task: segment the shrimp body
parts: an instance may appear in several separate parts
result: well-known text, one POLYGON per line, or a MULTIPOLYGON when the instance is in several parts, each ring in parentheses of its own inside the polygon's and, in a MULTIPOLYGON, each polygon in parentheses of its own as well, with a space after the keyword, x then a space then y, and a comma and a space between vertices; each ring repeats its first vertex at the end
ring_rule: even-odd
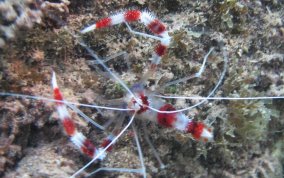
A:
MULTIPOLYGON (((129 92, 125 97, 125 101, 127 104, 128 109, 132 109, 137 112, 137 118, 144 120, 148 120, 156 123, 163 127, 176 129, 183 132, 192 134, 192 135, 196 140, 209 141, 213 141, 213 135, 210 129, 206 127, 205 123, 195 121, 187 117, 184 113, 180 112, 174 112, 176 110, 174 106, 165 102, 165 101, 159 98, 154 97, 150 92, 145 90, 142 84, 136 84, 132 86, 132 91, 135 96, 135 99, 129 92), (156 108, 160 112, 150 109, 152 108, 156 108), (171 110, 172 112, 166 112, 171 110), (136 101, 139 100, 139 103, 136 101)), ((134 111, 128 111, 132 113, 134 111)))

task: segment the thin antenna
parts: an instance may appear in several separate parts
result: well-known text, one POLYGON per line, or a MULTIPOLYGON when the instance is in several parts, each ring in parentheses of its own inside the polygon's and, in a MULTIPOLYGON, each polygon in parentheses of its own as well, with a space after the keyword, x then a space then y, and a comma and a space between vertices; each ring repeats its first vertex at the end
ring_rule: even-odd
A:
POLYGON ((14 97, 30 99, 37 100, 41 100, 49 102, 55 102, 62 103, 67 105, 68 104, 79 106, 87 107, 92 108, 106 109, 110 110, 123 111, 133 111, 133 109, 118 108, 114 107, 110 107, 95 105, 86 104, 71 102, 64 100, 64 101, 52 99, 44 97, 29 95, 20 94, 7 92, 0 92, 0 96, 10 96, 14 97))
POLYGON ((207 54, 205 56, 203 60, 202 66, 200 68, 198 72, 192 75, 179 79, 172 81, 167 83, 161 87, 158 88, 163 89, 169 86, 183 82, 185 82, 189 80, 194 78, 198 78, 202 76, 200 75, 204 72, 205 68, 205 65, 208 58, 211 53, 214 49, 215 48, 211 48, 207 54))
POLYGON ((141 166, 143 178, 146 178, 146 170, 145 168, 143 155, 142 151, 138 137, 136 129, 134 125, 135 124, 132 124, 132 128, 134 133, 134 136, 136 143, 139 156, 139 158, 141 166))
POLYGON ((284 96, 272 96, 268 97, 264 96, 254 97, 209 97, 193 96, 168 96, 158 95, 154 95, 154 96, 167 99, 185 99, 198 100, 202 99, 211 100, 254 100, 271 99, 284 99, 284 96))
POLYGON ((89 162, 83 167, 72 175, 71 177, 70 175, 70 178, 74 178, 78 175, 88 167, 102 155, 106 152, 106 150, 114 144, 118 139, 129 127, 133 121, 136 115, 136 111, 132 116, 129 122, 128 123, 118 135, 111 141, 109 145, 108 145, 103 149, 89 162))
POLYGON ((144 121, 143 124, 144 137, 146 141, 152 150, 153 153, 155 157, 159 163, 160 164, 160 168, 163 169, 166 167, 164 163, 162 161, 157 151, 154 146, 150 140, 147 128, 146 129, 146 124, 144 121))
POLYGON ((105 128, 99 124, 94 121, 85 114, 79 109, 75 106, 71 104, 65 104, 78 114, 85 119, 85 121, 90 123, 102 130, 105 130, 105 128))

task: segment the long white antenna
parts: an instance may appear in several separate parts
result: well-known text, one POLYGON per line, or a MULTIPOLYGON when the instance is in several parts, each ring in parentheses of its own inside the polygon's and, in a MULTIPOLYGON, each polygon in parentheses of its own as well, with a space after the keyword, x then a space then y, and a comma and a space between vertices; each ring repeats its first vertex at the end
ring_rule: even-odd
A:
POLYGON ((20 94, 7 92, 0 92, 0 96, 10 96, 14 97, 30 99, 37 100, 41 100, 49 102, 54 102, 63 103, 67 105, 68 104, 79 106, 87 107, 92 108, 106 109, 110 110, 123 111, 133 111, 133 109, 129 109, 121 108, 111 107, 95 105, 86 104, 71 102, 64 100, 64 101, 52 99, 44 97, 29 95, 20 94))
POLYGON ((83 167, 72 175, 70 178, 74 178, 78 175, 88 167, 102 155, 105 153, 108 148, 112 146, 129 127, 133 121, 135 117, 136 113, 136 111, 132 116, 129 122, 128 123, 118 135, 111 141, 109 145, 108 145, 101 151, 89 162, 83 167))

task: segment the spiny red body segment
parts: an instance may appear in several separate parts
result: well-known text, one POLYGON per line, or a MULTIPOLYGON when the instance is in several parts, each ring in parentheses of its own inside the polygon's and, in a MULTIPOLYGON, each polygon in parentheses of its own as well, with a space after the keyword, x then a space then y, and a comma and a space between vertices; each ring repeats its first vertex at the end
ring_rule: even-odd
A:
POLYGON ((96 149, 95 147, 89 139, 86 139, 84 142, 82 147, 81 148, 82 152, 90 157, 93 157, 96 149))
POLYGON ((155 19, 155 20, 151 22, 148 26, 148 27, 154 34, 158 34, 158 35, 166 31, 166 29, 165 25, 161 23, 158 19, 155 19))
POLYGON ((187 132, 192 134, 195 139, 198 140, 199 140, 203 131, 204 127, 205 127, 203 123, 199 122, 191 121, 193 122, 190 122, 187 128, 187 132))
POLYGON ((100 20, 96 23, 96 28, 102 28, 107 27, 111 25, 111 20, 112 22, 111 18, 104 18, 100 20))
MULTIPOLYGON (((103 141, 101 145, 101 147, 105 148, 106 147, 111 143, 111 140, 110 139, 107 139, 103 140, 103 141)), ((106 150, 110 152, 111 151, 113 147, 111 146, 106 150)))
MULTIPOLYGON (((54 98, 55 100, 59 100, 62 101, 63 99, 63 97, 59 89, 60 88, 54 88, 54 98)), ((57 102, 57 104, 60 104, 60 102, 57 102)))
POLYGON ((167 47, 161 44, 159 44, 155 47, 155 51, 157 55, 161 57, 162 56, 166 53, 166 49, 167 47))
POLYGON ((139 114, 145 112, 148 108, 149 104, 148 97, 143 94, 142 95, 141 93, 140 98, 142 101, 143 106, 141 106, 139 111, 137 113, 139 114))
MULTIPOLYGON (((158 124, 159 124, 165 127, 172 127, 174 122, 176 121, 176 114, 174 113, 159 113, 157 114, 158 124)), ((163 106, 158 110, 163 111, 175 111, 175 109, 171 104, 167 104, 163 106)))
MULTIPOLYGON (((140 114, 146 111, 147 110, 148 110, 149 103, 148 98, 148 97, 143 94, 145 93, 143 93, 139 94, 139 95, 142 102, 142 105, 139 104, 140 109, 137 111, 137 114, 140 114)), ((137 102, 134 98, 133 98, 131 102, 135 105, 137 102)))
POLYGON ((138 21, 140 19, 141 13, 139 10, 131 10, 127 11, 124 15, 125 21, 130 22, 134 21, 138 21))
POLYGON ((75 133, 75 129, 76 131, 74 123, 70 118, 64 118, 62 123, 63 123, 64 128, 66 133, 67 133, 68 136, 73 136, 75 133))

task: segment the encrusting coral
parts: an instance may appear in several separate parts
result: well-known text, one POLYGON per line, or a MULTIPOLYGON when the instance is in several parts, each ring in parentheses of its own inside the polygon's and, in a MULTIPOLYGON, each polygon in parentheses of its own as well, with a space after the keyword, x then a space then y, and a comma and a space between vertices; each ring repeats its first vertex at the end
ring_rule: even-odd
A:
POLYGON ((0 48, 4 46, 7 40, 14 38, 16 34, 15 34, 19 29, 26 28, 32 28, 34 23, 41 23, 43 16, 47 13, 52 9, 56 9, 62 12, 68 12, 67 4, 69 6, 69 0, 63 0, 57 3, 52 3, 47 1, 37 0, 5 0, 0 2, 0 48))

